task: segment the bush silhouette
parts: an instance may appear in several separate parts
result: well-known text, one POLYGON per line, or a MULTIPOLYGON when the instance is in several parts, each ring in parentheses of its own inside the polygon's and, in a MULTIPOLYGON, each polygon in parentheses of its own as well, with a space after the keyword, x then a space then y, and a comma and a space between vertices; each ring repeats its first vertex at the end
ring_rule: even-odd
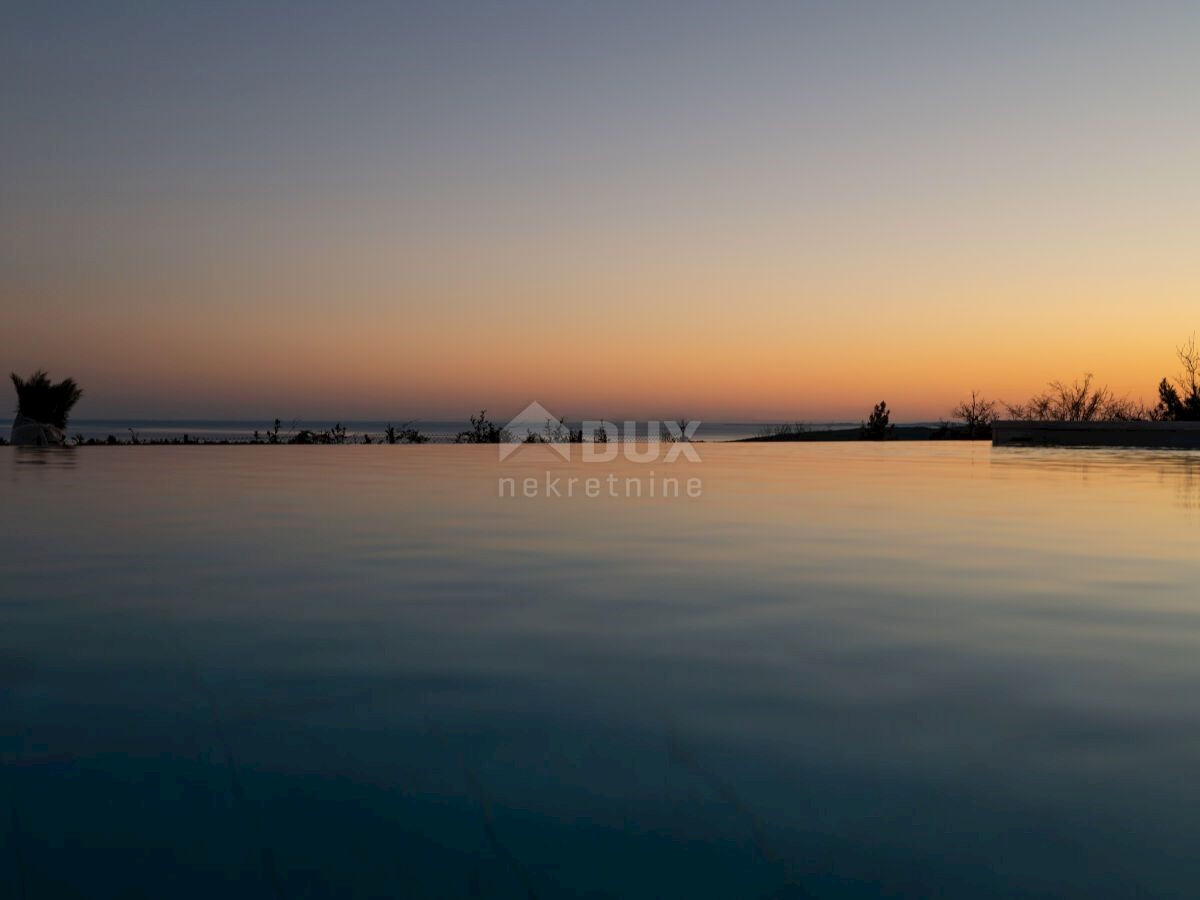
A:
POLYGON ((406 443, 411 444, 424 444, 430 439, 415 428, 411 427, 409 422, 399 428, 397 428, 390 424, 385 428, 384 437, 384 442, 388 444, 406 443))
POLYGON ((486 418, 486 410, 481 410, 478 416, 470 416, 471 428, 460 432, 455 436, 454 443, 480 444, 509 442, 512 438, 507 429, 496 425, 486 418))
POLYGON ((890 424, 890 413, 885 402, 881 401, 874 408, 868 419, 860 425, 860 438, 874 440, 884 440, 892 433, 894 426, 890 424))
POLYGON ((995 402, 986 400, 976 391, 972 391, 969 400, 963 400, 953 409, 951 414, 956 418, 962 420, 966 426, 968 437, 990 437, 993 424, 997 417, 995 402))
POLYGON ((84 393, 72 378, 68 378, 56 384, 52 383, 44 370, 38 370, 26 380, 14 373, 9 374, 18 395, 17 413, 42 424, 50 425, 65 430, 70 412, 84 393))
POLYGON ((1059 381, 1050 382, 1047 391, 1021 404, 1005 404, 1008 414, 1015 419, 1034 421, 1089 422, 1096 421, 1127 421, 1149 418, 1149 413, 1140 404, 1114 395, 1106 386, 1092 387, 1093 374, 1087 372, 1082 379, 1069 384, 1059 381))
POLYGON ((1156 418, 1171 421, 1200 421, 1200 351, 1196 348, 1194 334, 1186 343, 1177 348, 1177 355, 1183 371, 1175 378, 1175 385, 1168 378, 1163 378, 1158 387, 1159 403, 1154 412, 1156 418))

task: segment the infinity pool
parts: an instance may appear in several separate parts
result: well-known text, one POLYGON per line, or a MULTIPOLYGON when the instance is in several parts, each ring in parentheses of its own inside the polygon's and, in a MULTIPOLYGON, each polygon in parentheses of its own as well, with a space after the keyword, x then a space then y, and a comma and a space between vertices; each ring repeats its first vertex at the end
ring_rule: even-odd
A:
POLYGON ((587 461, 531 446, 501 462, 494 447, 104 447, 52 452, 0 451, 0 842, 0 894, 16 897, 510 897, 531 898, 1193 896, 1200 876, 1200 454, 993 449, 982 443, 836 444, 696 445, 700 459, 587 461), (699 492, 660 495, 669 478, 699 480, 699 492), (601 490, 565 492, 568 478, 600 478, 601 490))

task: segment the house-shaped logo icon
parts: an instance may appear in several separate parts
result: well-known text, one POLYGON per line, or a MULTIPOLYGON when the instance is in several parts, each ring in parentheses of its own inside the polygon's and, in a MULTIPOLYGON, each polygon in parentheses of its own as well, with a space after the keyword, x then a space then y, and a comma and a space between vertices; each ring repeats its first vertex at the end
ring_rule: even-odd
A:
POLYGON ((569 429, 561 420, 536 401, 529 405, 509 421, 504 427, 505 436, 499 446, 499 457, 502 462, 523 446, 530 444, 543 444, 548 446, 564 460, 570 460, 569 429))

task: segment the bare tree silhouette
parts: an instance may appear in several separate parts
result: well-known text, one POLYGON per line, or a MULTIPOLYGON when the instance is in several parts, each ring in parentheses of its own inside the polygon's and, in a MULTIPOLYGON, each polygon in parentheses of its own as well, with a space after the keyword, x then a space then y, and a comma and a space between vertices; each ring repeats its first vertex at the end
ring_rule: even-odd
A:
POLYGON ((990 436, 992 424, 997 419, 996 403, 985 399, 976 391, 972 389, 970 399, 961 401, 952 411, 951 415, 963 421, 966 426, 969 438, 990 436))
POLYGON ((1168 378, 1163 378, 1158 387, 1159 404, 1154 411, 1157 418, 1173 421, 1200 421, 1200 353, 1193 334, 1185 343, 1175 349, 1181 366, 1181 372, 1174 380, 1174 385, 1168 378))
POLYGON ((1107 386, 1093 387, 1093 375, 1087 372, 1081 380, 1077 379, 1069 384, 1061 381, 1053 381, 1048 386, 1048 390, 1023 403, 1013 404, 1004 404, 1011 418, 1029 421, 1089 422, 1096 421, 1129 421, 1149 418, 1149 412, 1139 403, 1114 395, 1107 386))

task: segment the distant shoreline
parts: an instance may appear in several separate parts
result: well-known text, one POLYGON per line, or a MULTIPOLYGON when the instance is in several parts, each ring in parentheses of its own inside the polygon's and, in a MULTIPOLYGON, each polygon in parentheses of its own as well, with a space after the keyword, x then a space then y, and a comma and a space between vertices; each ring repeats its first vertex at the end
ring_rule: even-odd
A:
MULTIPOLYGON (((858 428, 846 428, 803 431, 753 436, 734 439, 726 442, 733 443, 825 442, 855 442, 877 440, 863 437, 858 428)), ((964 426, 953 425, 945 427, 918 425, 895 425, 887 434, 885 441, 962 440, 992 441, 990 432, 972 436, 964 426)))
MULTIPOLYGON (((72 418, 66 430, 68 443, 107 444, 111 435, 115 444, 131 444, 135 435, 139 444, 182 444, 186 435, 188 444, 246 444, 255 442, 255 431, 259 432, 259 442, 269 442, 266 435, 273 430, 271 419, 133 419, 72 418)), ((467 425, 465 421, 448 419, 430 420, 342 419, 347 443, 362 443, 363 435, 370 435, 372 444, 382 439, 389 424, 413 427, 434 444, 451 443, 467 425)), ((736 422, 704 419, 692 437, 696 442, 723 443, 759 435, 781 427, 778 423, 736 422)), ((282 421, 278 441, 283 444, 304 430, 320 435, 337 427, 338 419, 293 419, 282 421)), ((858 434, 859 423, 825 421, 805 425, 813 432, 843 430, 853 434, 858 434)), ((579 428, 578 421, 568 421, 570 428, 579 428)), ((639 422, 639 430, 645 429, 645 423, 639 422)), ((7 429, 0 438, 8 438, 7 429)))
MULTIPOLYGON (((269 444, 365 444, 388 443, 387 432, 391 431, 395 443, 409 443, 404 434, 419 435, 419 442, 435 444, 453 443, 463 432, 463 423, 450 420, 420 420, 405 422, 398 430, 385 420, 334 421, 303 420, 267 425, 257 420, 113 419, 76 419, 67 424, 67 446, 179 446, 183 445, 214 446, 269 444)), ((884 434, 864 435, 862 424, 841 421, 808 423, 800 422, 773 424, 713 420, 700 422, 690 439, 696 443, 850 442, 877 439, 903 441, 972 439, 966 425, 944 422, 917 422, 888 426, 884 434)), ((568 422, 563 425, 576 443, 580 440, 577 424, 568 422)), ((990 439, 990 431, 975 430, 975 439, 990 439)), ((646 428, 646 423, 638 423, 639 430, 646 428)), ((637 439, 645 440, 644 432, 637 439)))
MULTIPOLYGON (((896 426, 886 438, 878 439, 863 437, 857 428, 828 429, 721 439, 694 439, 691 443, 710 444, 829 442, 862 443, 930 441, 973 441, 992 442, 991 434, 970 436, 963 427, 937 428, 926 426, 896 426)), ((146 438, 118 438, 114 434, 101 438, 89 438, 79 442, 71 441, 66 447, 203 446, 388 446, 387 442, 378 439, 362 440, 360 435, 348 435, 343 441, 318 441, 304 442, 282 441, 273 444, 267 441, 242 438, 208 438, 191 436, 146 438)), ((425 442, 425 446, 449 446, 457 444, 452 440, 436 438, 425 442)), ((0 441, 0 446, 7 446, 7 441, 0 441)))

